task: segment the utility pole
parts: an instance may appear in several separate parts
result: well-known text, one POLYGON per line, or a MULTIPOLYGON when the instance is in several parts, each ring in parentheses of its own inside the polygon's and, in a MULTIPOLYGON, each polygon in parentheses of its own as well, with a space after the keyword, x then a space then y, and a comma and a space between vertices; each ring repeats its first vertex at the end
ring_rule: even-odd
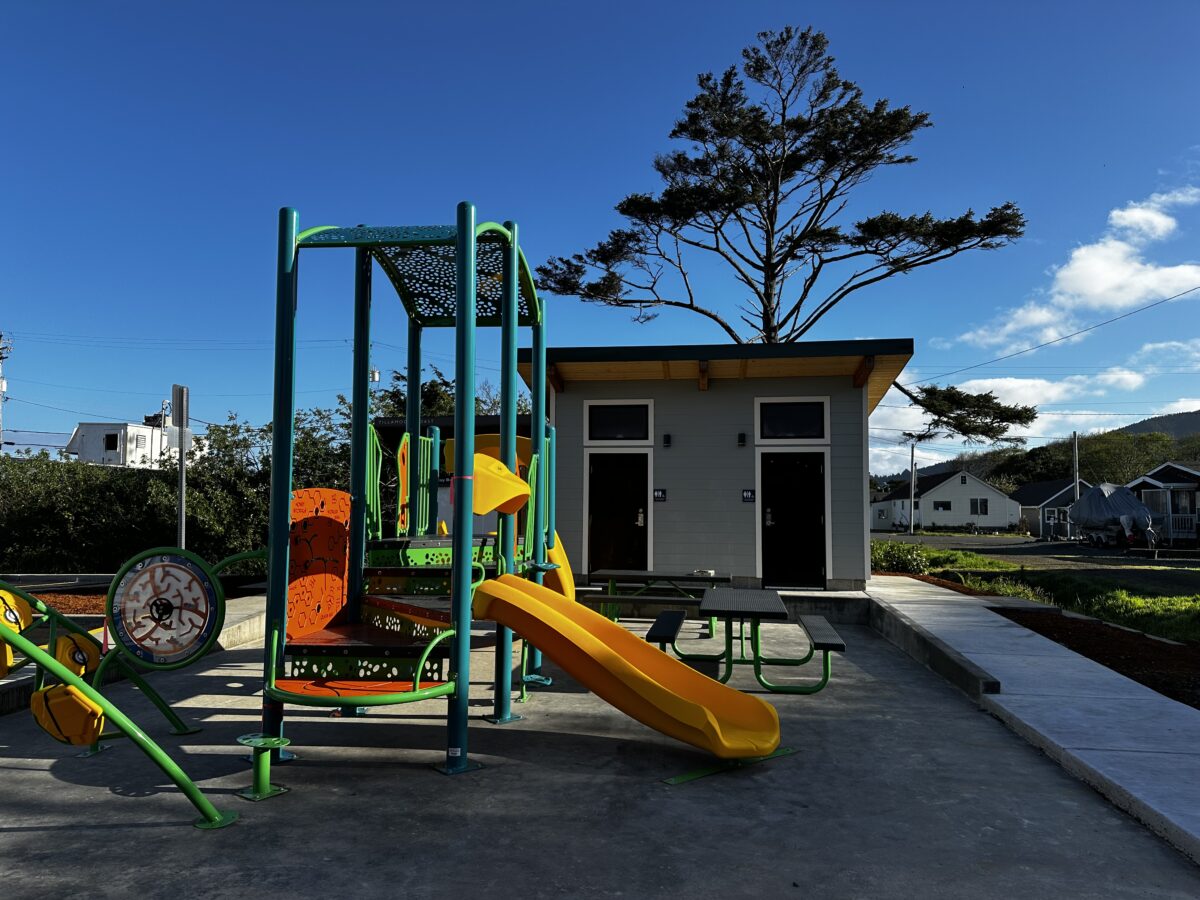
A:
POLYGON ((3 441, 3 407, 6 400, 6 381, 3 374, 3 363, 11 355, 12 347, 11 340, 5 337, 4 333, 0 331, 0 453, 2 453, 3 441))
MULTIPOLYGON (((1080 496, 1079 487, 1079 454, 1078 435, 1077 431, 1073 431, 1072 437, 1073 445, 1073 476, 1074 480, 1073 489, 1074 500, 1078 501, 1080 496)), ((1071 522, 1068 516, 1067 531, 1067 536, 1069 540, 1072 536, 1071 522)))
POLYGON ((915 492, 917 477, 916 473, 915 452, 915 441, 910 447, 910 491, 909 514, 909 535, 914 534, 915 510, 915 492))
POLYGON ((172 400, 171 407, 172 425, 177 428, 179 461, 177 547, 185 549, 186 502, 186 455, 188 447, 187 439, 189 420, 189 388, 175 383, 172 387, 172 400))

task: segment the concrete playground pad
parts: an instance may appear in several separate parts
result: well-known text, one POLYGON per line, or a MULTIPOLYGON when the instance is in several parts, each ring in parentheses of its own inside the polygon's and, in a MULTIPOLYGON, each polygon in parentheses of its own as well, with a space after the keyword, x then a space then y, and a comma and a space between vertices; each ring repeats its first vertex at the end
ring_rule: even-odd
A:
MULTIPOLYGON (((430 768, 444 757, 444 700, 387 709, 360 719, 334 719, 319 710, 289 708, 288 733, 300 758, 273 773, 291 792, 255 805, 232 796, 251 779, 237 735, 257 731, 262 652, 248 647, 221 653, 191 672, 152 676, 166 697, 205 730, 194 736, 173 738, 148 702, 125 683, 109 688, 114 699, 176 757, 219 807, 241 813, 239 823, 215 832, 193 830, 194 810, 146 758, 123 740, 92 760, 53 742, 22 712, 0 718, 0 892, 4 900, 75 895, 103 897, 732 897, 925 898, 1194 897, 1200 895, 1200 868, 1033 748, 947 683, 863 626, 839 626, 849 650, 835 660, 832 686, 816 696, 772 695, 792 755, 670 787, 662 779, 706 767, 711 760, 624 717, 553 669, 555 683, 515 708, 526 718, 506 726, 489 726, 491 655, 475 653, 470 753, 485 769, 448 778, 430 768)), ((786 655, 802 647, 801 630, 792 624, 765 627, 767 650, 786 655)), ((735 685, 758 689, 748 671, 738 671, 735 685)))

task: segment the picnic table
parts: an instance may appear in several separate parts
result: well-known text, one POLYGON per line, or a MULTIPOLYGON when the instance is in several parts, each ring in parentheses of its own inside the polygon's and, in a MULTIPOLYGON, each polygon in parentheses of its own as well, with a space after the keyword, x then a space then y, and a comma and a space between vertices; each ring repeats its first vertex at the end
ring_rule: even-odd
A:
MULTIPOLYGON (((607 582, 609 595, 640 596, 653 589, 661 591, 665 588, 681 597, 694 600, 694 591, 732 584, 732 575, 728 573, 719 573, 712 570, 695 570, 691 572, 681 572, 611 569, 600 569, 589 572, 589 584, 598 579, 607 582), (622 590, 634 586, 638 590, 622 590)), ((603 604, 601 612, 617 621, 619 603, 603 604)), ((709 638, 715 635, 716 617, 709 617, 709 638)))
POLYGON ((752 665, 757 681, 769 691, 780 693, 812 694, 827 686, 831 673, 831 652, 845 652, 845 643, 822 616, 800 616, 798 625, 806 632, 810 645, 808 654, 802 658, 765 657, 762 647, 761 626, 762 621, 787 621, 790 616, 777 590, 761 589, 735 589, 726 586, 705 589, 700 607, 700 614, 725 619, 725 646, 723 651, 715 654, 684 653, 674 646, 675 653, 685 661, 716 661, 724 665, 719 679, 722 683, 728 682, 736 665, 752 665), (763 666, 780 666, 797 667, 807 664, 818 651, 822 652, 822 678, 816 683, 800 685, 780 685, 770 682, 763 672, 763 666), (747 621, 750 625, 751 656, 747 657, 745 645, 747 621), (738 652, 735 657, 733 624, 738 621, 738 652))

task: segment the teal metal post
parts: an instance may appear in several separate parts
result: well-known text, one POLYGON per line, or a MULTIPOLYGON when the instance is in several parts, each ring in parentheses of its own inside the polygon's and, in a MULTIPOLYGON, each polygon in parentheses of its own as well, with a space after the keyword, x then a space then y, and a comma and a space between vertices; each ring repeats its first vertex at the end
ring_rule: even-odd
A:
POLYGON ((440 427, 430 425, 426 433, 431 442, 431 463, 429 477, 429 484, 427 492, 429 507, 428 521, 429 525, 428 534, 436 534, 439 514, 438 494, 440 479, 441 453, 440 427))
MULTIPOLYGON (((518 471, 516 447, 517 417, 517 377, 519 244, 517 223, 509 221, 504 223, 509 232, 509 245, 506 251, 503 270, 503 296, 501 310, 501 410, 500 459, 513 473, 518 471)), ((512 667, 512 631, 508 628, 497 624, 497 639, 495 655, 494 715, 488 720, 499 725, 521 719, 511 711, 512 667)), ((498 524, 498 537, 504 573, 515 573, 516 518, 514 514, 500 514, 498 524)))
MULTIPOLYGON (((277 272, 275 365, 268 548, 268 578, 266 612, 266 634, 278 636, 275 640, 267 639, 264 651, 264 678, 269 687, 274 685, 286 627, 289 553, 289 537, 294 441, 295 357, 295 318, 297 305, 298 213, 292 208, 282 208, 279 215, 279 238, 277 272)), ((283 728, 283 703, 269 697, 264 690, 262 710, 262 733, 272 737, 281 737, 283 728)), ((278 751, 272 751, 272 757, 278 760, 278 751)))
POLYGON ((354 331, 351 431, 351 464, 350 481, 351 507, 349 540, 348 605, 353 622, 358 620, 362 593, 366 538, 369 406, 370 364, 370 328, 372 260, 368 249, 357 247, 355 262, 354 331))
POLYGON ((451 655, 455 690, 449 702, 447 758, 442 772, 456 774, 477 767, 468 760, 468 739, 470 638, 472 614, 473 488, 475 427, 476 241, 475 208, 465 200, 457 206, 456 287, 457 309, 455 363, 455 464, 453 479, 452 592, 452 619, 454 632, 451 655))
POLYGON ((546 531, 548 549, 554 549, 556 539, 556 428, 548 425, 548 452, 547 481, 548 487, 546 500, 547 506, 547 522, 546 531))
POLYGON ((421 349, 422 326, 410 317, 408 329, 407 391, 406 402, 406 429, 409 439, 408 508, 407 535, 414 536, 419 534, 417 507, 420 483, 420 452, 422 372, 421 349))
MULTIPOLYGON (((532 552, 535 582, 541 584, 544 580, 544 565, 546 560, 545 527, 546 454, 546 357, 545 334, 545 306, 543 302, 540 311, 540 315, 533 324, 532 371, 531 451, 538 459, 535 490, 536 502, 533 510, 534 522, 534 545, 532 552)), ((532 647, 529 656, 529 674, 524 677, 533 681, 545 683, 545 676, 541 675, 542 654, 539 648, 532 647)), ((526 548, 527 557, 530 551, 526 548)))

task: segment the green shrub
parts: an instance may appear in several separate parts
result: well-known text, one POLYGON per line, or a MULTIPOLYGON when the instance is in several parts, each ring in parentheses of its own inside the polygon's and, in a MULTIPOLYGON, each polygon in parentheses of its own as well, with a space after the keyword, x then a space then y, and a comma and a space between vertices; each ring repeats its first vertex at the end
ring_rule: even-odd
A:
POLYGON ((974 590, 996 596, 1015 597, 1048 604, 1054 604, 1054 597, 1042 588, 1029 584, 1023 581, 1002 576, 990 578, 985 578, 965 573, 959 573, 959 580, 966 586, 974 590))
POLYGON ((895 541, 871 541, 871 565, 873 571, 908 574, 925 574, 929 568, 928 556, 924 548, 918 544, 895 541))

